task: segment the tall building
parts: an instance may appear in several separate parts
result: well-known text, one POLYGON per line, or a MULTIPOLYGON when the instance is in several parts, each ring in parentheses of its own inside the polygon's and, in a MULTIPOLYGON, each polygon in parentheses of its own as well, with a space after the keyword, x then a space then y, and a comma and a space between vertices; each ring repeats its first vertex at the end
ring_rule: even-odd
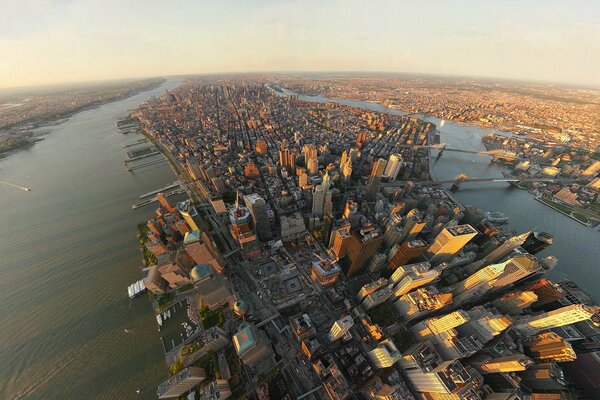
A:
POLYGON ((388 280, 384 278, 381 278, 376 281, 371 282, 363 285, 357 295, 357 301, 361 302, 369 295, 387 286, 388 284, 388 280))
POLYGON ((530 366, 534 364, 534 361, 525 355, 516 353, 509 355, 487 360, 479 365, 479 369, 483 374, 492 373, 509 372, 524 371, 530 366))
POLYGON ((184 394, 207 378, 203 368, 188 367, 184 369, 159 385, 157 389, 157 395, 159 399, 172 398, 178 397, 184 394))
POLYGON ((313 176, 318 174, 318 160, 316 157, 315 159, 311 159, 308 161, 307 168, 310 175, 313 176))
POLYGON ((175 212, 175 208, 172 206, 170 204, 163 193, 161 192, 156 195, 156 199, 158 200, 160 204, 168 213, 172 213, 175 212))
POLYGON ((519 246, 523 245, 525 241, 531 232, 527 232, 520 235, 514 236, 508 239, 497 248, 484 257, 485 261, 491 263, 499 261, 510 254, 513 250, 519 246))
POLYGON ((349 315, 334 322, 332 326, 328 335, 329 341, 332 342, 338 340, 344 336, 350 329, 354 324, 353 318, 349 315))
POLYGON ((288 172, 292 172, 295 168, 295 157, 294 153, 290 151, 286 148, 286 144, 284 140, 281 144, 279 155, 280 167, 288 172))
POLYGON ((384 233, 383 238, 382 248, 386 250, 390 248, 396 244, 400 242, 402 233, 400 229, 396 226, 392 224, 388 224, 386 228, 384 233))
POLYGON ((305 144, 302 149, 302 154, 304 155, 305 163, 306 164, 308 164, 308 161, 312 159, 317 159, 318 155, 317 147, 313 144, 305 144))
POLYGON ((367 201, 375 201, 380 188, 381 181, 387 162, 383 159, 379 159, 374 163, 369 180, 366 189, 365 197, 367 201))
POLYGON ((576 359, 577 355, 570 343, 557 334, 551 331, 547 332, 544 332, 528 338, 524 342, 524 346, 528 355, 542 361, 568 362, 576 359))
POLYGON ((321 216, 332 211, 332 193, 330 189, 330 179, 329 174, 330 173, 326 172, 323 178, 322 184, 316 186, 313 192, 313 197, 312 214, 317 216, 321 216))
POLYGON ((505 314, 516 315, 522 314, 525 308, 530 306, 537 301, 538 298, 534 291, 519 291, 510 292, 497 299, 493 302, 494 306, 501 312, 505 314))
POLYGON ((267 241, 271 239, 272 235, 270 224, 267 214, 267 205, 264 199, 256 193, 244 196, 244 200, 246 205, 250 210, 256 231, 260 240, 263 241, 267 241))
POLYGON ((552 245, 553 241, 553 235, 545 232, 530 232, 524 243, 523 243, 521 247, 531 254, 534 255, 544 250, 552 245))
POLYGON ((361 305, 366 309, 364 310, 369 310, 383 303, 390 298, 393 293, 393 285, 389 285, 371 294, 367 295, 361 305))
POLYGON ((576 304, 567 306, 548 312, 533 316, 524 316, 517 321, 514 326, 517 331, 531 335, 536 333, 542 330, 571 324, 589 319, 598 311, 598 307, 592 307, 580 304, 576 304))
POLYGON ((402 166, 402 156, 399 154, 391 154, 388 160, 384 171, 383 176, 387 178, 391 181, 394 181, 398 175, 402 166))
POLYGON ((383 238, 380 232, 376 227, 370 225, 352 233, 351 238, 348 244, 347 253, 347 258, 342 266, 343 270, 347 277, 351 277, 362 271, 371 257, 377 252, 383 238))
POLYGON ((347 200, 344 210, 343 215, 344 218, 348 219, 356 215, 358 208, 358 204, 351 200, 347 200))
POLYGON ((478 389, 483 385, 483 378, 473 367, 465 367, 458 361, 443 361, 430 342, 426 341, 412 346, 405 353, 399 363, 415 390, 423 394, 424 398, 446 400, 480 400, 481 396, 478 389))
POLYGON ((532 284, 527 286, 526 289, 534 292, 538 298, 531 306, 532 310, 537 310, 544 309, 554 303, 559 301, 565 297, 565 294, 559 285, 555 284, 547 279, 545 277, 540 280, 532 284))
POLYGON ((331 248, 337 259, 341 259, 347 255, 349 245, 352 240, 352 236, 349 231, 350 227, 348 224, 347 229, 340 229, 335 231, 335 236, 331 248))
POLYGON ((424 317, 430 313, 452 304, 452 293, 441 294, 434 286, 429 287, 419 288, 412 292, 403 295, 393 304, 403 322, 409 322, 415 319, 424 317))
POLYGON ((432 269, 428 270, 418 269, 410 272, 406 275, 394 286, 393 291, 395 298, 399 298, 403 295, 409 293, 415 289, 426 285, 438 278, 440 274, 438 270, 432 269))
POLYGON ((200 230, 195 221, 199 218, 197 211, 189 199, 184 201, 177 204, 177 209, 191 229, 192 230, 200 230))
POLYGON ((454 328, 463 324, 469 321, 470 317, 466 311, 462 310, 458 310, 440 317, 431 318, 425 321, 426 324, 433 334, 438 334, 454 328))
POLYGON ((458 254, 467 243, 477 235, 477 231, 470 225, 457 225, 457 226, 445 228, 440 232, 432 244, 425 253, 426 258, 428 258, 431 263, 435 265, 448 261, 458 254))
POLYGON ((234 239, 239 245, 242 250, 242 254, 246 257, 251 258, 260 255, 260 249, 257 238, 252 226, 252 219, 248 208, 241 206, 236 200, 236 206, 230 211, 229 216, 231 224, 230 231, 234 239))
POLYGON ((322 287, 330 286, 336 283, 339 277, 341 270, 338 264, 331 260, 327 259, 325 260, 313 261, 311 268, 311 279, 322 287))
POLYGON ((461 304, 476 299, 481 296, 490 292, 515 284, 523 279, 539 272, 545 271, 545 265, 538 262, 536 258, 528 254, 517 256, 498 264, 490 265, 481 269, 473 274, 463 281, 457 284, 452 290, 457 304, 461 304))
POLYGON ((252 323, 243 322, 238 328, 237 332, 232 337, 234 347, 239 358, 249 367, 254 368, 270 365, 270 359, 272 354, 269 340, 266 336, 264 332, 258 329, 252 323))
POLYGON ((415 239, 411 240, 408 240, 399 245, 395 253, 391 259, 389 263, 387 269, 394 270, 401 266, 408 264, 412 260, 424 254, 427 249, 427 244, 423 240, 419 239, 415 239))
POLYGON ((229 385, 227 379, 216 379, 204 387, 200 391, 198 400, 224 400, 230 397, 232 393, 229 385))
POLYGON ((426 221, 416 216, 406 219, 404 225, 402 232, 402 236, 403 240, 412 240, 423 230, 426 225, 426 221))
POLYGON ((376 348, 368 352, 367 356, 374 366, 377 369, 390 367, 402 358, 402 355, 399 351, 394 343, 391 339, 387 339, 379 343, 379 344, 376 348))

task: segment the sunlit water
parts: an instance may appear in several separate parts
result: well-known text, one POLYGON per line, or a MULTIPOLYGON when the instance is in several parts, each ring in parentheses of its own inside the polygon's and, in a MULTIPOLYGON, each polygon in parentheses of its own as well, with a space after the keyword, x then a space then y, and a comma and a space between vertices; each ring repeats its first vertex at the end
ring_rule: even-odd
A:
POLYGON ((153 95, 161 95, 165 88, 175 88, 181 80, 169 80, 162 87, 76 114, 63 124, 52 127, 52 131, 43 141, 0 160, 0 180, 32 188, 29 192, 7 185, 0 185, 0 399, 112 399, 155 398, 156 385, 168 376, 155 321, 145 296, 129 301, 126 290, 127 285, 139 279, 141 258, 136 236, 136 224, 145 221, 153 212, 153 206, 131 211, 140 194, 162 187, 176 179, 165 162, 130 173, 122 165, 127 152, 121 147, 142 137, 123 135, 115 128, 115 120, 153 95), (139 387, 142 391, 139 397, 135 392, 139 387))

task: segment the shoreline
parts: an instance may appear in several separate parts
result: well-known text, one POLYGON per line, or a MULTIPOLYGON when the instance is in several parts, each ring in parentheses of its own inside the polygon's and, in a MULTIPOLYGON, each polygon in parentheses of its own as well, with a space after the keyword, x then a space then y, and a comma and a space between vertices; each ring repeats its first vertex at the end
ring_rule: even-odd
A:
POLYGON ((586 223, 578 219, 572 215, 565 212, 556 207, 549 203, 539 196, 534 196, 534 199, 539 202, 549 207, 577 222, 585 226, 591 228, 595 228, 593 227, 598 226, 591 223, 590 222, 586 223))
POLYGON ((0 130, 4 130, 19 129, 30 124, 36 124, 35 128, 25 131, 19 136, 19 140, 24 140, 28 142, 25 144, 10 148, 0 152, 0 160, 18 152, 32 147, 40 140, 36 139, 40 136, 44 136, 52 133, 52 127, 66 122, 72 117, 82 112, 96 109, 104 105, 127 99, 136 95, 158 88, 166 82, 166 78, 161 78, 161 80, 145 88, 136 90, 123 96, 103 101, 99 101, 51 116, 38 120, 26 120, 12 125, 8 125, 4 127, 0 127, 0 130), (42 128, 47 128, 51 129, 47 132, 38 133, 37 130, 42 128))

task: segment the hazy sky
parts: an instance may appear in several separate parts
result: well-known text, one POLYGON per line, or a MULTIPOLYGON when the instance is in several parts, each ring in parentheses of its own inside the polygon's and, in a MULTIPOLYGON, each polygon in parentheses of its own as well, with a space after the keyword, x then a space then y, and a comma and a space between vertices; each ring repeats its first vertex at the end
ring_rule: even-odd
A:
POLYGON ((175 74, 250 71, 398 71, 517 78, 600 85, 600 1, 552 0, 403 1, 343 0, 337 1, 175 0, 0 0, 0 87, 175 74))

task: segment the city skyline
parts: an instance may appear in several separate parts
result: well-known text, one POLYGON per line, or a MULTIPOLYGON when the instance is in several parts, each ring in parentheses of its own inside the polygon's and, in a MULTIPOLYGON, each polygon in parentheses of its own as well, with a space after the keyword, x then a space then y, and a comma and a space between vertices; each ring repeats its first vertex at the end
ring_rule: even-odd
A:
POLYGON ((279 2, 259 1, 218 4, 182 2, 176 6, 153 2, 133 4, 125 11, 119 3, 90 1, 75 2, 35 0, 25 4, 7 3, 0 19, 0 52, 8 62, 0 64, 0 88, 121 79, 145 76, 247 72, 357 72, 381 72, 443 75, 553 82, 589 86, 600 86, 600 25, 596 22, 600 14, 600 7, 589 3, 533 2, 525 3, 487 2, 483 5, 476 2, 433 2, 421 5, 381 2, 367 6, 357 2, 279 2))

